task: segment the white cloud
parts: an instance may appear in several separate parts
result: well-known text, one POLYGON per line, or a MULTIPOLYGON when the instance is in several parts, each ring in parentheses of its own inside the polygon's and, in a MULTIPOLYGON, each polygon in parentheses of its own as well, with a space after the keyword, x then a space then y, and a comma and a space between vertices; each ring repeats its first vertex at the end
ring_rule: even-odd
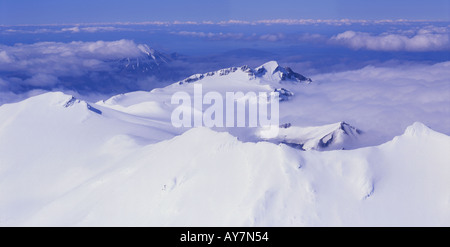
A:
POLYGON ((112 31, 116 31, 127 30, 123 28, 119 28, 111 26, 89 26, 85 27, 75 26, 73 27, 67 28, 63 28, 60 30, 54 30, 54 32, 73 32, 71 33, 86 32, 92 33, 101 32, 112 31))
POLYGON ((297 90, 291 104, 304 106, 297 109, 304 123, 322 123, 342 121, 346 121, 363 130, 379 131, 385 134, 378 137, 380 142, 388 140, 394 136, 402 133, 404 129, 415 121, 419 121, 443 133, 450 134, 450 119, 448 115, 450 111, 450 62, 444 62, 431 65, 417 64, 402 64, 392 65, 388 67, 368 66, 361 69, 336 73, 319 74, 310 76, 314 82, 297 90))
MULTIPOLYGON (((353 19, 266 19, 262 20, 251 21, 239 20, 232 20, 216 22, 210 22, 211 24, 213 23, 221 25, 256 25, 260 24, 271 25, 275 25, 279 24, 286 25, 316 25, 320 24, 326 25, 337 26, 357 24, 365 25, 376 24, 394 24, 417 23, 422 23, 427 21, 419 20, 406 20, 402 19, 392 20, 388 19, 382 20, 375 20, 353 19)), ((197 24, 203 24, 201 23, 194 23, 197 24)), ((172 24, 171 22, 166 24, 172 24)))
POLYGON ((212 32, 190 31, 180 31, 176 32, 171 32, 171 34, 201 38, 205 38, 211 40, 234 40, 255 41, 259 40, 271 42, 276 42, 285 40, 289 40, 293 42, 301 41, 302 42, 324 42, 328 39, 323 35, 319 34, 303 33, 299 34, 293 33, 288 34, 279 32, 273 33, 265 33, 261 34, 251 33, 234 33, 212 32))
POLYGON ((403 34, 398 34, 394 33, 390 34, 385 33, 378 35, 372 35, 368 33, 362 32, 347 31, 332 37, 330 41, 347 46, 354 49, 362 49, 382 51, 427 51, 450 50, 450 35, 449 28, 441 28, 424 28, 419 30, 411 36, 403 34))
POLYGON ((0 79, 0 89, 5 88, 8 86, 8 82, 4 80, 1 78, 0 79))
POLYGON ((12 60, 6 51, 2 50, 4 51, 0 51, 0 64, 3 63, 8 63, 12 62, 12 60))
POLYGON ((254 24, 254 22, 247 21, 241 20, 230 20, 226 21, 221 21, 216 23, 216 24, 223 25, 234 24, 243 25, 247 25, 254 24))
MULTIPOLYGON (((31 44, 17 44, 13 46, 8 46, 0 45, 0 71, 22 70, 26 71, 32 69, 29 66, 39 69, 54 71, 60 68, 64 70, 74 64, 79 65, 85 60, 92 60, 118 59, 128 57, 138 56, 140 52, 137 44, 130 40, 119 40, 117 41, 75 42, 66 43, 56 42, 42 42, 31 44)), ((93 65, 91 61, 88 65, 93 65)))
POLYGON ((220 32, 216 33, 210 32, 186 31, 171 32, 171 33, 177 35, 194 37, 201 38, 206 38, 210 40, 241 40, 252 41, 259 40, 271 42, 275 42, 285 40, 292 40, 293 42, 300 41, 305 42, 326 41, 325 36, 318 34, 312 34, 308 33, 298 34, 273 33, 260 34, 228 33, 224 33, 220 32))
POLYGON ((56 24, 37 25, 35 24, 9 26, 11 25, 0 25, 0 28, 5 28, 1 32, 12 33, 52 33, 75 32, 98 32, 109 31, 132 30, 136 31, 136 29, 129 29, 125 26, 160 26, 183 25, 189 25, 193 26, 200 25, 279 25, 325 25, 334 26, 365 25, 405 25, 431 23, 444 23, 439 21, 411 20, 398 19, 394 20, 387 19, 381 20, 347 19, 267 19, 251 21, 245 20, 232 20, 216 21, 206 20, 201 22, 193 21, 158 21, 136 22, 83 23, 73 24, 72 26, 65 24, 64 25, 56 24))
POLYGON ((142 55, 138 45, 130 40, 117 40, 119 41, 73 42, 68 43, 52 42, 42 42, 31 44, 17 44, 13 46, 0 45, 0 78, 3 73, 3 84, 6 81, 13 88, 20 85, 24 86, 43 87, 55 86, 61 82, 58 77, 82 76, 89 72, 109 72, 112 68, 108 61, 112 61, 130 57, 136 57, 142 55), (15 77, 8 76, 12 73, 15 77))
POLYGON ((196 37, 203 38, 207 38, 212 40, 216 40, 235 39, 241 39, 246 37, 243 33, 224 33, 220 32, 216 33, 210 32, 206 32, 186 31, 180 31, 178 32, 172 32, 172 34, 176 34, 178 35, 196 37))
POLYGON ((33 86, 52 86, 56 85, 59 81, 57 77, 53 75, 52 75, 40 73, 33 75, 32 77, 25 80, 22 82, 25 84, 33 86))
MULTIPOLYGON (((76 33, 80 32, 80 28, 77 26, 69 28, 62 28, 61 31, 64 32, 69 32, 76 33)), ((55 31, 57 31, 56 29, 55 31)))
POLYGON ((126 29, 114 27, 112 26, 91 26, 89 27, 83 27, 79 30, 92 33, 96 32, 111 31, 121 31, 126 29))
POLYGON ((268 41, 273 42, 279 41, 285 39, 286 37, 286 35, 282 33, 278 33, 276 34, 265 34, 260 36, 260 40, 268 41))
MULTIPOLYGON (((208 33, 203 32, 187 31, 180 31, 178 32, 173 32, 171 33, 176 34, 184 36, 201 37, 207 37, 208 35, 208 33)), ((210 34, 212 34, 211 32, 210 34)))
POLYGON ((275 25, 279 24, 286 25, 324 25, 339 26, 357 24, 364 25, 397 24, 423 23, 428 22, 421 20, 409 20, 399 19, 393 20, 389 19, 379 20, 350 19, 349 19, 266 19, 262 20, 250 21, 238 20, 234 20, 222 21, 215 23, 221 25, 231 25, 235 24, 240 25, 256 25, 260 24, 271 25, 275 25))
POLYGON ((90 26, 74 25, 76 26, 69 27, 51 26, 44 28, 37 26, 33 29, 24 29, 17 27, 9 28, 1 31, 8 34, 12 33, 27 34, 33 34, 56 33, 75 33, 86 32, 90 33, 103 32, 124 31, 129 29, 123 27, 107 26, 90 26))

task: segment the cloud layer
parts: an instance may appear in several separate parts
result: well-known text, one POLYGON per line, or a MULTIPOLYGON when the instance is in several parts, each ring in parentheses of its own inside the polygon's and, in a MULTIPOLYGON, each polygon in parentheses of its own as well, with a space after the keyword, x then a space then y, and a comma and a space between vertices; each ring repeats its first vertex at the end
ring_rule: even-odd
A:
POLYGON ((0 44, 0 91, 10 93, 8 98, 21 93, 36 90, 71 90, 83 93, 120 93, 136 90, 150 90, 156 85, 163 85, 161 78, 154 75, 138 75, 132 71, 122 71, 129 57, 137 64, 142 64, 142 56, 146 56, 143 46, 131 40, 101 41, 87 42, 70 40, 82 40, 113 39, 124 36, 120 31, 127 30, 126 36, 139 42, 148 42, 164 49, 182 53, 174 55, 170 67, 164 69, 167 76, 162 80, 167 84, 196 73, 203 73, 228 67, 246 65, 257 66, 270 60, 277 60, 281 63, 309 76, 315 73, 338 71, 361 68, 368 64, 378 64, 392 61, 402 63, 410 61, 419 63, 427 58, 427 63, 448 61, 450 26, 446 23, 430 23, 399 20, 370 21, 360 20, 304 20, 280 19, 278 20, 244 21, 234 20, 219 22, 159 22, 59 25, 23 26, 0 26, 0 35, 5 45, 0 44), (368 52, 352 51, 357 49, 383 52, 368 52), (383 51, 407 51, 400 53, 387 53, 383 51), (40 42, 41 40, 64 41, 66 42, 40 42), (421 53, 428 51, 443 51, 441 52, 421 53), (341 27, 328 27, 329 24, 341 27))
POLYGON ((431 65, 419 64, 411 64, 384 66, 367 66, 361 69, 334 73, 329 73, 312 76, 314 83, 303 87, 297 91, 295 96, 290 104, 304 106, 297 110, 306 126, 309 122, 313 124, 346 121, 363 130, 375 130, 385 134, 377 136, 380 133, 367 133, 373 134, 379 138, 378 144, 390 140, 393 136, 401 134, 407 126, 416 121, 422 122, 430 127, 443 133, 450 134, 450 70, 450 61, 431 65))
MULTIPOLYGON (((287 25, 311 25, 320 24, 336 26, 358 24, 366 25, 393 24, 404 24, 421 23, 440 22, 438 21, 417 20, 395 19, 365 20, 366 19, 264 19, 251 21, 245 20, 229 19, 231 20, 215 21, 210 20, 200 21, 156 21, 134 22, 123 22, 89 23, 85 23, 73 24, 79 26, 84 25, 89 26, 98 25, 116 25, 120 26, 137 25, 152 25, 156 26, 179 25, 256 25, 263 24, 267 25, 280 24, 287 25)), ((39 25, 34 25, 30 24, 28 25, 17 25, 20 26, 58 26, 57 24, 39 25)), ((7 25, 0 25, 1 26, 9 26, 7 25)))
POLYGON ((438 28, 431 27, 427 28, 424 28, 417 31, 412 35, 391 33, 385 33, 377 35, 374 35, 364 32, 346 31, 332 37, 330 41, 347 46, 354 49, 363 49, 379 51, 427 51, 450 50, 450 28, 438 28))
POLYGON ((144 84, 157 83, 157 79, 150 74, 144 74, 125 70, 130 58, 137 64, 147 58, 147 47, 136 43, 130 40, 116 40, 118 41, 74 42, 67 43, 57 42, 40 42, 32 44, 18 44, 11 46, 0 45, 0 88, 3 92, 9 91, 15 94, 37 89, 52 90, 73 90, 83 92, 116 92, 146 88, 144 84))
POLYGON ((15 71, 20 72, 24 72, 27 74, 35 74, 39 73, 44 74, 63 75, 79 73, 86 69, 93 70, 99 70, 104 69, 106 65, 101 61, 139 56, 141 52, 137 44, 129 40, 119 40, 108 42, 103 41, 89 42, 72 42, 68 43, 54 42, 41 42, 33 44, 19 44, 12 46, 8 46, 0 45, 0 71, 7 72, 15 71))

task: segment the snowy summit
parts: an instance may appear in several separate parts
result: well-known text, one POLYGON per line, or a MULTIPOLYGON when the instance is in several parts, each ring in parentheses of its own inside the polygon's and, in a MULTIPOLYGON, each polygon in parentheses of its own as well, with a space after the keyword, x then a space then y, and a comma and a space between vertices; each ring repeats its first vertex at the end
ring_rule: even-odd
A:
MULTIPOLYGON (((449 225, 450 219, 450 179, 450 137, 437 132, 418 122, 411 125, 401 134, 386 142, 374 145, 378 134, 354 126, 345 119, 325 124, 313 124, 301 114, 315 105, 302 104, 309 90, 321 89, 322 84, 308 83, 312 80, 272 61, 253 69, 246 66, 229 68, 192 76, 178 83, 154 90, 133 92, 114 96, 107 100, 91 103, 60 92, 45 93, 19 102, 0 106, 0 199, 0 225, 5 226, 307 226, 402 226, 449 225), (176 128, 171 123, 170 117, 174 107, 170 104, 172 95, 181 90, 189 95, 193 94, 194 86, 201 84, 206 91, 222 93, 235 90, 280 93, 280 123, 278 135, 269 139, 260 128, 176 128)), ((192 106, 194 114, 201 114, 200 110, 192 106)), ((331 115, 336 118, 343 115, 331 115)))

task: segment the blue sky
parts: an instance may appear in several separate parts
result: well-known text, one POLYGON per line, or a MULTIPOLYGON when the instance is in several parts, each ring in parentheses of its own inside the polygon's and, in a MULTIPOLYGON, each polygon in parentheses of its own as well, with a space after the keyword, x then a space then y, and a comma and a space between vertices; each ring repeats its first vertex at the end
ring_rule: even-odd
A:
POLYGON ((0 0, 0 24, 8 25, 25 24, 50 24, 73 23, 102 22, 130 22, 153 21, 172 21, 176 20, 185 21, 203 21, 207 20, 216 21, 235 19, 242 20, 253 20, 287 18, 292 19, 339 19, 343 18, 356 19, 403 19, 450 20, 450 0, 379 0, 375 1, 355 0, 316 0, 312 1, 298 0, 284 0, 280 1, 270 0, 249 1, 235 0, 198 0, 194 1, 176 0, 155 1, 141 0, 55 0, 0 0))

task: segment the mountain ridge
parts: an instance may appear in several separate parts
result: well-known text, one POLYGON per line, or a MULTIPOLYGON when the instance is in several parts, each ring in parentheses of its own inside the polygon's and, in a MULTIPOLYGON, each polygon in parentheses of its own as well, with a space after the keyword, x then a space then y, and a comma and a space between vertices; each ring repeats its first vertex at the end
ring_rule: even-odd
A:
POLYGON ((288 81, 310 83, 312 82, 312 79, 306 77, 298 73, 294 72, 291 68, 287 67, 280 67, 276 61, 270 61, 266 63, 254 69, 253 69, 246 65, 239 67, 231 67, 218 70, 201 74, 195 74, 188 77, 176 83, 179 84, 192 83, 203 79, 207 77, 218 76, 224 76, 238 71, 245 72, 250 80, 254 79, 259 78, 272 81, 288 81))

